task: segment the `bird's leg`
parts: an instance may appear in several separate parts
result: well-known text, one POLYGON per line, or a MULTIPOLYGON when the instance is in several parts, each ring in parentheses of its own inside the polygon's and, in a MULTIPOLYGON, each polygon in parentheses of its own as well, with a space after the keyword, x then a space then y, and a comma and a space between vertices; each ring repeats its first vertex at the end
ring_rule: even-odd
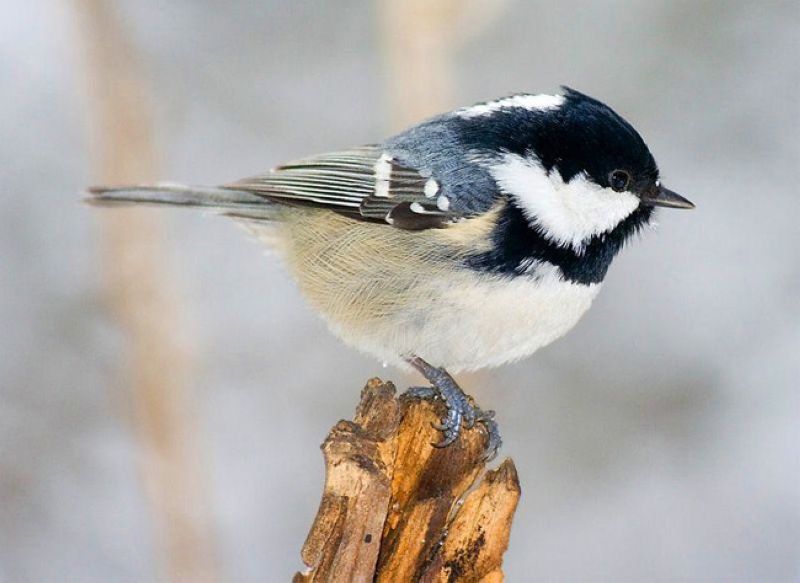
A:
POLYGON ((441 398, 446 408, 446 415, 435 428, 443 432, 443 439, 439 442, 432 445, 441 448, 450 445, 458 438, 462 424, 468 428, 472 428, 476 423, 480 423, 486 431, 488 438, 486 456, 487 460, 494 459, 502 443, 497 424, 494 420, 494 411, 483 411, 475 404, 473 399, 462 390, 453 378, 445 369, 434 367, 418 356, 411 356, 405 360, 431 383, 431 387, 412 387, 404 395, 411 398, 430 399, 441 398))

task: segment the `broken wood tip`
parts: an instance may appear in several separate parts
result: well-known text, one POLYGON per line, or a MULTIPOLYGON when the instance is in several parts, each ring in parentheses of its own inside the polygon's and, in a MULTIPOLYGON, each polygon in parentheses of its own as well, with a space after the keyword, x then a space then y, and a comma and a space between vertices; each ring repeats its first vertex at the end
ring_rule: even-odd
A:
POLYGON ((491 582, 503 580, 502 559, 509 542, 512 521, 521 492, 514 461, 506 458, 497 468, 486 471, 484 455, 487 436, 479 426, 464 428, 456 442, 444 449, 431 446, 441 438, 434 426, 442 418, 442 404, 397 396, 394 384, 373 378, 365 386, 353 421, 339 421, 322 444, 327 476, 319 509, 300 555, 307 568, 294 576, 294 582, 407 581, 444 582, 473 581, 491 582))

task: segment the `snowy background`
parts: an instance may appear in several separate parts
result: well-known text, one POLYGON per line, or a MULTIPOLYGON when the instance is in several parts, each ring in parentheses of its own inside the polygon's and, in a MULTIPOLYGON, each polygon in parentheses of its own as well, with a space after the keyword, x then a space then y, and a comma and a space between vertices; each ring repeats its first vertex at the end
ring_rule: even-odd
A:
MULTIPOLYGON (((454 53, 452 107, 519 91, 552 92, 565 83, 610 103, 642 132, 659 162, 667 185, 698 203, 694 212, 662 212, 658 227, 619 256, 594 307, 570 335, 526 361, 488 373, 472 387, 479 401, 497 410, 505 441, 503 454, 515 457, 524 490, 505 563, 508 581, 798 581, 800 568, 800 197, 796 184, 800 162, 800 5, 796 1, 644 0, 533 2, 509 0, 454 53)), ((152 581, 164 572, 137 466, 127 389, 120 368, 125 345, 102 300, 97 212, 79 204, 79 191, 91 181, 85 86, 72 3, 52 0, 0 1, 0 581, 152 581)), ((195 369, 191 383, 222 581, 287 581, 300 566, 299 552, 322 490, 323 466, 317 447, 335 420, 350 416, 363 382, 373 374, 407 382, 407 378, 341 345, 306 306, 279 264, 231 223, 178 210, 163 214, 169 238, 169 258, 192 329, 195 369)), ((257 0, 120 0, 117 5, 142 61, 154 97, 161 179, 214 184, 250 175, 297 156, 375 141, 392 131, 386 68, 376 3, 257 0)))

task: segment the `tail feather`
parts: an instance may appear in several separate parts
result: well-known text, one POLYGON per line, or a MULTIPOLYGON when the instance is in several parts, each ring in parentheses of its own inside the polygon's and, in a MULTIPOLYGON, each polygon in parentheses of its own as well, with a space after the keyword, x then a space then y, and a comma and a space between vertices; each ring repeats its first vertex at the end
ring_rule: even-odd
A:
POLYGON ((250 192, 218 187, 200 187, 172 184, 156 184, 113 187, 92 187, 87 190, 86 202, 93 205, 105 206, 135 204, 147 204, 206 208, 220 213, 244 218, 265 219, 269 218, 269 209, 274 207, 274 203, 263 197, 250 192))

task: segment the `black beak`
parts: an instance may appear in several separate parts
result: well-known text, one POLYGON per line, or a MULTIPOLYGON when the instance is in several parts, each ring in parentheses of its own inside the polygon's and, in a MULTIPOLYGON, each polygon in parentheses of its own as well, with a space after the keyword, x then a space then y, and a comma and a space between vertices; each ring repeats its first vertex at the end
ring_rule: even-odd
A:
POLYGON ((640 196, 642 203, 652 206, 656 206, 683 209, 692 209, 696 207, 692 202, 678 194, 659 185, 651 189, 642 193, 640 196))

